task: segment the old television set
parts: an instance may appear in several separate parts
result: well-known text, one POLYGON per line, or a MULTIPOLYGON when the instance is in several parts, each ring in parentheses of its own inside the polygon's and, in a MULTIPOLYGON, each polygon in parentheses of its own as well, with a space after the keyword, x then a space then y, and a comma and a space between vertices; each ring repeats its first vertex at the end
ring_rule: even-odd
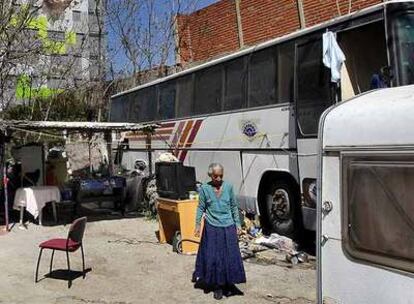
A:
POLYGON ((189 191, 196 191, 196 186, 195 167, 185 166, 180 162, 159 162, 155 164, 157 191, 160 197, 175 199, 187 199, 188 197, 189 191))

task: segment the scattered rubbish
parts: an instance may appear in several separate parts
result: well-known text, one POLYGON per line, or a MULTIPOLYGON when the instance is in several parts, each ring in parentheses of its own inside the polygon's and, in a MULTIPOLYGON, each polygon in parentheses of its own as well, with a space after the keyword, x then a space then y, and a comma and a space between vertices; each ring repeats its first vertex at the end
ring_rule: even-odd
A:
POLYGON ((297 265, 299 262, 298 257, 296 255, 288 254, 286 256, 286 261, 292 263, 290 264, 297 265))
POLYGON ((311 257, 306 253, 302 251, 297 251, 297 244, 290 238, 274 233, 269 236, 262 236, 261 229, 254 225, 250 219, 246 218, 245 223, 245 229, 239 238, 239 246, 242 258, 249 261, 267 265, 273 264, 285 267, 292 267, 292 265, 305 264, 305 267, 312 267, 311 257))
POLYGON ((256 256, 256 253, 263 251, 268 250, 268 248, 259 244, 256 244, 253 242, 254 238, 249 235, 244 234, 240 237, 239 246, 241 254, 243 259, 246 259, 251 258, 256 256))
POLYGON ((272 249, 276 249, 288 252, 292 252, 296 251, 296 249, 297 245, 293 242, 293 240, 284 236, 280 236, 279 234, 273 233, 268 237, 263 236, 256 239, 255 242, 256 244, 260 244, 268 247, 272 249))
POLYGON ((176 156, 169 152, 163 152, 162 154, 161 152, 156 160, 156 162, 177 162, 179 161, 176 156))
POLYGON ((299 263, 306 263, 309 261, 308 256, 305 252, 297 252, 293 253, 288 253, 286 256, 286 261, 290 262, 291 264, 295 265, 299 263))
POLYGON ((256 227, 251 227, 248 232, 251 236, 256 237, 260 235, 261 233, 261 229, 256 227))
POLYGON ((255 255, 256 254, 252 251, 246 248, 244 249, 239 250, 241 251, 241 255, 243 260, 254 257, 255 255))
POLYGON ((299 252, 297 256, 299 261, 299 262, 304 263, 308 262, 309 261, 308 256, 305 252, 299 252))
POLYGON ((245 234, 249 235, 255 238, 262 236, 262 231, 260 226, 260 222, 258 220, 249 218, 244 212, 244 228, 245 234))
POLYGON ((160 245, 160 244, 157 240, 156 242, 154 241, 140 240, 132 238, 120 238, 122 239, 109 240, 106 242, 110 243, 114 243, 132 245, 138 245, 145 244, 160 245))

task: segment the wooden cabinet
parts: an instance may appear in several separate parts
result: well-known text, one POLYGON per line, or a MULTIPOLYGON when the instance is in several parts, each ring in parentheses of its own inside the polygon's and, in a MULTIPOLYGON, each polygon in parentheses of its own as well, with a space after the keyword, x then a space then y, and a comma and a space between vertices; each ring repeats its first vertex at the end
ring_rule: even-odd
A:
POLYGON ((175 200, 163 198, 158 198, 157 208, 158 212, 159 228, 159 239, 160 243, 171 243, 174 235, 178 229, 181 233, 181 238, 183 239, 182 248, 183 253, 188 254, 198 253, 198 244, 201 239, 194 236, 196 212, 198 204, 198 200, 175 200))

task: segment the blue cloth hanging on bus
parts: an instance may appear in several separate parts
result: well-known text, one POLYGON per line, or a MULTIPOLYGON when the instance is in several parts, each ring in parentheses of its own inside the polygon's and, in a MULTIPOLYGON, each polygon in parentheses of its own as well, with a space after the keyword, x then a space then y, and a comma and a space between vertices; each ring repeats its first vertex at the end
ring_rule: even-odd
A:
POLYGON ((335 33, 328 31, 323 34, 323 62, 325 66, 331 70, 331 82, 338 83, 341 77, 341 71, 342 65, 346 58, 343 52, 339 46, 336 40, 335 33))

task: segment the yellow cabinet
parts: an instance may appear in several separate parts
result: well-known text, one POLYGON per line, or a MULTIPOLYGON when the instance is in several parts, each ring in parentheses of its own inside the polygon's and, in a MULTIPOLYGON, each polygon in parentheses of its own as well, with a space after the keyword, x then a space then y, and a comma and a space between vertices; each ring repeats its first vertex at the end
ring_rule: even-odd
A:
POLYGON ((198 244, 201 239, 194 236, 196 212, 198 204, 198 200, 175 200, 163 198, 158 198, 157 206, 159 225, 159 239, 160 243, 171 243, 174 235, 177 230, 181 231, 182 245, 182 249, 183 253, 188 254, 198 253, 198 244))

